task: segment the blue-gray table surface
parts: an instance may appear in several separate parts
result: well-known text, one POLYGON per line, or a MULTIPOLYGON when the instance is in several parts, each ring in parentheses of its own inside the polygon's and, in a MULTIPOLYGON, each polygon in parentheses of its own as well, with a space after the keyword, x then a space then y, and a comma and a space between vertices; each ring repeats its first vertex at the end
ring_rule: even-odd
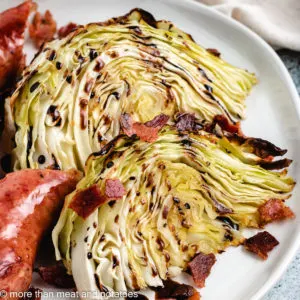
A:
MULTIPOLYGON (((300 248, 297 255, 289 266, 287 270, 280 280, 268 293, 262 300, 300 300, 300 248)), ((279 50, 278 53, 288 69, 296 85, 299 95, 300 93, 300 52, 294 52, 286 50, 279 50)))

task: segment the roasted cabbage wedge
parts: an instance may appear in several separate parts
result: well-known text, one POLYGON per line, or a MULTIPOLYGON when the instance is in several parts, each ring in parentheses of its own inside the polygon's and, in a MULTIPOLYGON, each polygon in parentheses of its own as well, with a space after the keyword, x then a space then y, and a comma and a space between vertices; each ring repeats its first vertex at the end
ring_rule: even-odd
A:
POLYGON ((59 220, 52 234, 56 252, 56 258, 63 261, 69 272, 73 274, 78 291, 115 291, 138 290, 162 285, 164 280, 186 270, 188 262, 198 253, 208 254, 221 252, 229 246, 237 246, 244 241, 241 230, 248 227, 262 227, 259 211, 260 207, 272 199, 283 202, 289 197, 295 183, 285 170, 277 171, 269 169, 287 166, 291 162, 287 160, 272 161, 272 157, 286 153, 265 140, 247 138, 230 133, 224 133, 219 129, 217 134, 201 130, 191 133, 184 131, 179 132, 173 126, 165 126, 160 132, 156 141, 152 143, 141 141, 136 136, 128 137, 121 134, 105 146, 100 152, 92 154, 87 161, 85 176, 79 183, 75 191, 67 197, 59 220), (115 188, 119 193, 120 199, 106 198, 108 181, 119 181, 115 188), (98 196, 101 204, 95 206, 94 201, 98 196))
POLYGON ((14 156, 14 169, 56 167, 63 169, 74 168, 83 169, 87 157, 120 133, 119 119, 122 113, 132 114, 135 121, 145 122, 162 112, 171 117, 178 111, 193 112, 200 121, 209 122, 218 114, 226 115, 233 123, 244 117, 245 99, 256 80, 254 74, 232 66, 221 59, 215 51, 208 51, 195 43, 190 35, 183 32, 167 21, 157 21, 147 12, 137 9, 122 17, 115 18, 103 23, 95 23, 80 27, 65 38, 47 43, 25 71, 9 101, 16 128, 14 156))

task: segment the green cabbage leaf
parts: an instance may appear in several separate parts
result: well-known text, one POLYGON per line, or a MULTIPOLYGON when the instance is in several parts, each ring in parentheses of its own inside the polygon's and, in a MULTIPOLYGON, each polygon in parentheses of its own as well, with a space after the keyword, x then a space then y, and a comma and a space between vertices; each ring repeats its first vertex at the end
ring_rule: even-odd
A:
MULTIPOLYGON (((261 149, 267 149, 271 144, 261 140, 237 138, 231 135, 218 137, 203 130, 194 133, 180 132, 169 126, 165 126, 161 131, 157 140, 150 144, 136 138, 123 135, 117 137, 103 148, 100 152, 92 154, 88 159, 84 177, 79 183, 75 191, 66 198, 66 202, 52 236, 58 260, 62 259, 69 272, 73 275, 78 291, 120 291, 145 289, 149 286, 161 286, 165 279, 176 276, 187 268, 187 264, 198 253, 220 253, 229 246, 236 246, 242 243, 244 239, 241 230, 252 227, 257 228, 262 226, 258 209, 269 200, 278 199, 283 201, 289 197, 295 183, 285 170, 277 171, 267 169, 269 158, 261 149), (70 206, 78 195, 96 185, 104 194, 106 182, 111 179, 120 180, 126 192, 122 198, 103 203, 94 209, 87 217, 83 218, 70 206)), ((84 200, 78 204, 84 209, 88 202, 84 200)))
POLYGON ((238 121, 244 117, 245 99, 256 80, 253 74, 229 64, 213 53, 196 44, 190 36, 177 28, 172 23, 165 21, 157 21, 147 12, 137 9, 122 17, 115 18, 103 23, 95 23, 80 27, 63 39, 57 39, 44 45, 40 52, 25 71, 15 91, 9 100, 16 129, 15 142, 16 146, 13 152, 14 169, 51 167, 64 169, 75 168, 83 170, 87 157, 120 133, 120 117, 122 113, 130 113, 136 122, 146 122, 162 112, 172 118, 178 111, 194 113, 201 122, 211 122, 216 115, 225 115, 233 122, 238 121))

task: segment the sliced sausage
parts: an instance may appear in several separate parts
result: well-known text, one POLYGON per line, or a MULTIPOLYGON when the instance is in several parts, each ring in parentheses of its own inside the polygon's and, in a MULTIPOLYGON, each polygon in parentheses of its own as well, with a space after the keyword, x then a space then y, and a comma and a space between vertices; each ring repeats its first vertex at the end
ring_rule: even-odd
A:
MULTIPOLYGON (((0 288, 8 292, 23 292, 27 290, 31 282, 33 265, 35 259, 38 246, 44 234, 49 228, 63 204, 64 197, 74 189, 81 175, 78 171, 36 170, 24 170, 8 174, 5 178, 0 181, 0 288)), ((3 299, 14 299, 12 296, 3 299)))

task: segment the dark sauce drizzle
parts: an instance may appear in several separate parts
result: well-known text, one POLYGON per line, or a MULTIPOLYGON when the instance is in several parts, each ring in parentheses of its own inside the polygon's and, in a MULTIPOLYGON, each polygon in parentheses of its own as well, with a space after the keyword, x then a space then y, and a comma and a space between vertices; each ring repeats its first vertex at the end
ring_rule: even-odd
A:
POLYGON ((217 219, 218 220, 222 222, 226 225, 230 227, 235 230, 239 230, 239 225, 233 222, 230 218, 226 217, 224 217, 218 216, 217 219))
POLYGON ((29 153, 32 146, 32 134, 33 128, 34 127, 30 126, 27 136, 28 137, 27 144, 27 155, 26 159, 27 163, 27 167, 30 168, 29 157, 29 153))

